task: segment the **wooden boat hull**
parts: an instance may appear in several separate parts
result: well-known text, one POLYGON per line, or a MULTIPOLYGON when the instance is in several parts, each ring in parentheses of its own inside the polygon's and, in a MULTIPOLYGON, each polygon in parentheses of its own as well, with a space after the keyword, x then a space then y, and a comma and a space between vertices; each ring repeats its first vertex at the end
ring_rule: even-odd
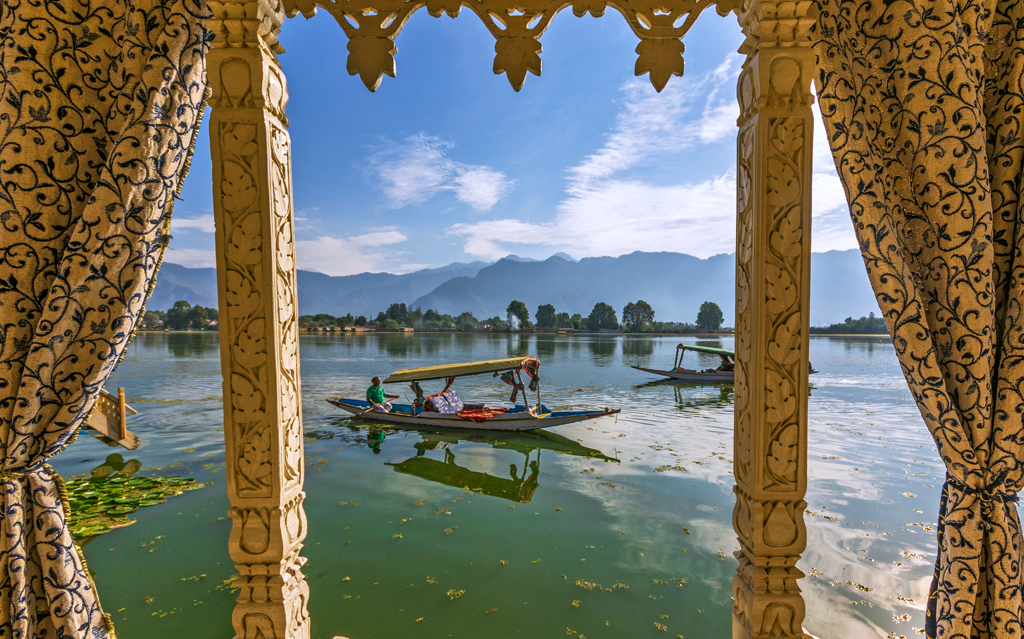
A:
POLYGON ((671 370, 671 371, 647 368, 636 366, 632 368, 646 372, 663 376, 678 380, 697 383, 726 384, 734 384, 734 371, 708 373, 686 369, 671 370))
MULTIPOLYGON (((456 414, 444 414, 429 412, 412 413, 409 404, 394 404, 392 412, 373 411, 360 415, 363 419, 392 423, 428 426, 445 429, 489 430, 511 431, 553 427, 617 414, 621 410, 608 408, 590 411, 551 411, 533 415, 523 410, 501 414, 497 414, 481 423, 461 418, 456 414)), ((354 415, 363 413, 370 407, 365 400, 340 399, 332 400, 328 399, 329 403, 354 415)))

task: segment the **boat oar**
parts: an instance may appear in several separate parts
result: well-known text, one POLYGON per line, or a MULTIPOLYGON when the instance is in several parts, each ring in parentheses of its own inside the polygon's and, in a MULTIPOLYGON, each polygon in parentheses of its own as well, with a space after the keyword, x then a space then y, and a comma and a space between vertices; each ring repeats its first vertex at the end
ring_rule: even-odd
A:
POLYGON ((373 411, 376 407, 375 406, 371 406, 371 408, 357 414, 355 414, 350 418, 356 418, 366 414, 373 411))

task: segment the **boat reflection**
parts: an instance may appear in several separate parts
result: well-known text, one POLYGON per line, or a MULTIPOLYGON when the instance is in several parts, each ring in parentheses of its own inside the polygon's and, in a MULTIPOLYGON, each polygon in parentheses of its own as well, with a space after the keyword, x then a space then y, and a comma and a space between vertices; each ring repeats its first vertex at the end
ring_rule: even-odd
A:
MULTIPOLYGON (((673 386, 675 401, 678 408, 684 411, 703 408, 720 408, 731 406, 734 399, 734 384, 704 384, 672 379, 660 379, 632 386, 636 390, 648 389, 663 386, 673 386), (702 395, 699 391, 707 391, 702 395)), ((815 387, 809 383, 808 390, 808 395, 810 398, 815 387)))
POLYGON ((477 471, 470 470, 455 463, 455 454, 451 449, 445 449, 444 462, 420 454, 397 464, 386 463, 397 472, 414 476, 430 481, 486 495, 505 499, 523 504, 528 503, 539 486, 539 450, 535 460, 531 460, 529 452, 525 457, 521 475, 514 463, 510 465, 509 478, 500 477, 477 471))
MULTIPOLYGON (((609 457, 598 450, 586 447, 567 438, 540 429, 531 431, 505 432, 501 439, 494 439, 492 433, 451 434, 419 431, 421 441, 415 444, 416 456, 397 463, 386 463, 397 472, 418 477, 425 480, 523 504, 530 502, 539 485, 541 450, 549 450, 559 454, 568 454, 619 463, 618 459, 609 457), (461 443, 485 443, 496 449, 516 451, 524 455, 522 470, 515 464, 510 464, 508 478, 470 469, 457 464, 453 447, 461 443), (426 452, 444 449, 444 461, 427 457, 426 452)), ((369 437, 366 444, 373 449, 383 438, 383 433, 378 431, 376 437, 369 437)))
POLYGON ((675 402, 678 408, 685 410, 705 408, 723 408, 731 405, 734 398, 734 388, 732 384, 705 384, 669 379, 662 379, 647 382, 642 384, 634 385, 634 389, 639 390, 665 386, 669 386, 673 388, 675 402))

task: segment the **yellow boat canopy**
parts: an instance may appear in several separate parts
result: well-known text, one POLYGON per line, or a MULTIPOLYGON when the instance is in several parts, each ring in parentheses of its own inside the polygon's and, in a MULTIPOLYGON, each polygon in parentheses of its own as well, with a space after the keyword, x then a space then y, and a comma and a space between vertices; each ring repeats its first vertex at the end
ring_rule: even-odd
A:
POLYGON ((447 378, 507 371, 520 368, 523 362, 528 357, 517 357, 497 360, 435 366, 429 367, 398 370, 386 378, 383 383, 392 383, 412 381, 424 381, 447 378))

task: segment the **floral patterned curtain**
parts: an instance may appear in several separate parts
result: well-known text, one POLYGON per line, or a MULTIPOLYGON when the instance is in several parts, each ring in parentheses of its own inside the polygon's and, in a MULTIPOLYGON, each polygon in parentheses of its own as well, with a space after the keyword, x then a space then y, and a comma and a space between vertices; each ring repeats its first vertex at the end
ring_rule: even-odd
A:
POLYGON ((1024 316, 1024 229, 1021 198, 1024 151, 1024 4, 1016 0, 946 0, 922 1, 822 0, 817 24, 818 94, 829 141, 846 193, 863 257, 907 381, 947 469, 939 507, 938 557, 926 614, 927 637, 1022 637, 1021 529, 1015 504, 1024 479, 1024 316))
POLYGON ((210 38, 204 26, 205 0, 63 0, 59 2, 5 0, 0 13, 0 341, 0 637, 97 639, 115 636, 108 617, 102 613, 95 588, 66 524, 66 496, 61 479, 45 462, 72 440, 132 336, 167 243, 171 204, 187 167, 206 91, 205 60, 210 38))

